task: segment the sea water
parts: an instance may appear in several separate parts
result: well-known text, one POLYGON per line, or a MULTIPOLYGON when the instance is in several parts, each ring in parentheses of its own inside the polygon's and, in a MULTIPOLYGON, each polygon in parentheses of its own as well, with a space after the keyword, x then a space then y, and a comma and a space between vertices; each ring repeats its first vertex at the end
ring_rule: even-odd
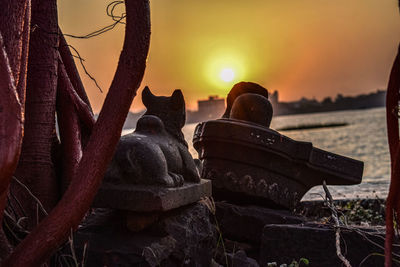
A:
MULTIPOLYGON (((364 171, 361 185, 345 186, 329 186, 329 189, 334 199, 353 198, 374 198, 376 197, 385 198, 388 191, 390 176, 390 161, 387 140, 385 110, 384 108, 376 108, 374 109, 330 112, 281 116, 273 117, 271 127, 273 129, 277 129, 296 126, 314 124, 346 123, 346 126, 327 128, 300 130, 280 131, 280 133, 298 141, 305 141, 312 142, 314 147, 320 148, 328 151, 359 160, 364 162, 364 171)), ((187 124, 183 129, 184 135, 189 145, 189 149, 195 159, 198 156, 192 145, 192 140, 193 134, 196 124, 187 124)), ((305 200, 316 199, 322 199, 321 195, 324 195, 322 186, 317 186, 308 192, 303 199, 305 200)), ((124 131, 125 134, 130 131, 124 131)))

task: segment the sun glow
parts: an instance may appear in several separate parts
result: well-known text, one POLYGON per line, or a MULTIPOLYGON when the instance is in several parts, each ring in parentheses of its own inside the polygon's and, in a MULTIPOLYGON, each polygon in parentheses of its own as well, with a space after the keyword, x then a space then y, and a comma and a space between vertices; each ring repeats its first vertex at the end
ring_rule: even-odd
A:
POLYGON ((223 80, 225 82, 231 82, 235 77, 235 72, 230 68, 225 68, 221 70, 220 75, 221 80, 223 80))
POLYGON ((227 93, 231 89, 232 85, 238 82, 247 78, 247 63, 243 54, 241 50, 228 49, 217 49, 214 51, 210 52, 204 61, 205 77, 207 82, 210 86, 210 90, 211 90, 215 93, 223 95, 227 93))

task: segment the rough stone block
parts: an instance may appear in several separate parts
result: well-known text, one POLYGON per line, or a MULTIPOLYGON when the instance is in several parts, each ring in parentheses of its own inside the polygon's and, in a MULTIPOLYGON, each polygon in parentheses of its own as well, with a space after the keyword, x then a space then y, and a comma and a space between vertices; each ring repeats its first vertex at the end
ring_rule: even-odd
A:
POLYGON ((82 255, 83 247, 87 243, 86 267, 99 266, 139 266, 143 267, 150 266, 192 266, 197 267, 210 266, 216 243, 216 230, 209 218, 210 214, 209 210, 205 205, 198 203, 163 213, 153 226, 144 231, 133 233, 125 226, 127 212, 108 209, 97 209, 85 220, 83 224, 74 235, 74 242, 77 256, 82 255))
POLYGON ((260 244, 262 235, 263 229, 266 224, 297 224, 304 223, 305 219, 302 217, 293 215, 289 212, 285 210, 276 210, 263 207, 249 205, 243 206, 235 205, 224 202, 216 202, 216 214, 217 220, 223 235, 226 238, 239 241, 260 244))

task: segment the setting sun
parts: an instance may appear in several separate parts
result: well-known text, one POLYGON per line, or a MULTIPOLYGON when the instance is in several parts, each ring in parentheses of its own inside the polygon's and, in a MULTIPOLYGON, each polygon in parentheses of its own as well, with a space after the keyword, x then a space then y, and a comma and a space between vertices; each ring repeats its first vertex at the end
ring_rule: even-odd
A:
POLYGON ((248 51, 246 46, 242 44, 228 47, 228 44, 222 43, 218 43, 218 49, 217 47, 209 51, 204 51, 205 56, 202 58, 203 64, 203 76, 205 81, 215 94, 226 95, 232 86, 239 81, 248 79, 249 73, 250 73, 257 68, 249 68, 250 64, 249 63, 250 59, 245 57, 248 51))
POLYGON ((220 76, 221 80, 225 81, 226 82, 230 82, 234 79, 235 75, 234 71, 233 70, 229 68, 224 68, 226 69, 222 69, 221 73, 220 71, 220 76))

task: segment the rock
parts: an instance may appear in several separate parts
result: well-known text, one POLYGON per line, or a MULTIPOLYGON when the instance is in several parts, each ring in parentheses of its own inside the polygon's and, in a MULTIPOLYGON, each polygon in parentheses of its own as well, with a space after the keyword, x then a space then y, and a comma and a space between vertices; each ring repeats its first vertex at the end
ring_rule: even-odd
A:
POLYGON ((197 203, 162 214, 157 222, 147 229, 136 233, 130 231, 126 226, 126 212, 107 209, 96 209, 94 213, 89 216, 75 234, 74 239, 77 255, 82 255, 84 244, 88 243, 86 262, 85 266, 192 266, 210 266, 216 242, 216 234, 214 225, 210 221, 208 208, 202 204, 197 203))
POLYGON ((213 259, 212 260, 210 266, 211 267, 223 267, 223 266, 219 264, 213 259))
POLYGON ((209 210, 205 205, 198 204, 181 215, 179 211, 180 210, 174 211, 175 216, 171 216, 159 222, 159 228, 163 230, 177 240, 177 246, 164 266, 209 266, 216 246, 216 231, 215 226, 211 224, 209 210))
POLYGON ((216 202, 216 215, 218 223, 224 237, 227 238, 239 241, 260 244, 262 235, 263 229, 266 224, 297 224, 304 223, 305 219, 302 217, 293 215, 289 212, 285 210, 276 210, 268 208, 248 205, 249 206, 243 206, 235 205, 224 202, 216 202))
POLYGON ((234 253, 227 253, 228 263, 230 263, 230 266, 251 267, 259 267, 259 265, 256 260, 255 260, 251 258, 247 257, 246 253, 242 250, 239 250, 234 253))
POLYGON ((154 223, 155 222, 159 219, 160 213, 142 213, 132 212, 126 211, 126 225, 129 230, 134 232, 138 232, 143 230, 154 223))
POLYGON ((102 208, 112 208, 121 210, 125 210, 141 212, 146 212, 167 211, 173 209, 192 203, 196 202, 202 198, 211 196, 211 182, 206 180, 201 180, 200 183, 185 183, 183 186, 170 188, 156 186, 140 185, 126 185, 128 184, 117 185, 109 184, 100 188, 93 203, 93 207, 102 208))
MULTIPOLYGON (((307 225, 269 225, 265 226, 262 237, 262 242, 260 250, 260 258, 259 262, 261 266, 266 266, 268 262, 277 262, 278 264, 289 264, 294 260, 299 261, 300 258, 307 258, 310 262, 310 266, 342 266, 340 261, 336 254, 335 239, 335 231, 332 226, 317 224, 309 224, 307 225)), ((362 266, 383 266, 384 262, 384 257, 380 256, 371 256, 372 253, 384 254, 384 229, 372 228, 367 228, 353 227, 352 230, 341 229, 341 249, 342 253, 350 262, 352 266, 358 266, 362 263, 362 266)))

